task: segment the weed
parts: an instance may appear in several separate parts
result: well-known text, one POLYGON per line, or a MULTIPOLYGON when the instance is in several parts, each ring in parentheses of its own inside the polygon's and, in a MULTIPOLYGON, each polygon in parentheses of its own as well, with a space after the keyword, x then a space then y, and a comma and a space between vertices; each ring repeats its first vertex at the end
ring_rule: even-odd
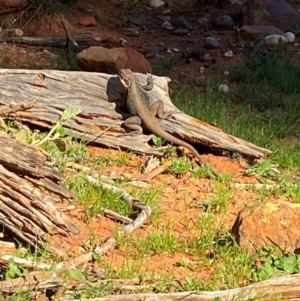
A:
POLYGON ((155 74, 159 76, 167 76, 174 68, 178 63, 178 58, 174 57, 170 57, 172 58, 161 58, 158 63, 153 72, 155 74))
POLYGON ((265 247, 257 252, 257 260, 258 266, 255 267, 252 273, 252 276, 255 281, 262 281, 271 278, 279 276, 284 274, 288 274, 299 273, 300 263, 300 256, 295 254, 289 255, 283 254, 278 256, 278 250, 276 246, 272 247, 265 247))
POLYGON ((179 175, 182 174, 187 173, 191 168, 191 164, 189 160, 185 157, 180 158, 174 159, 172 164, 170 168, 168 169, 169 171, 179 175))
POLYGON ((51 13, 58 12, 63 10, 65 6, 64 5, 61 0, 29 0, 30 7, 35 10, 39 10, 44 13, 51 13))

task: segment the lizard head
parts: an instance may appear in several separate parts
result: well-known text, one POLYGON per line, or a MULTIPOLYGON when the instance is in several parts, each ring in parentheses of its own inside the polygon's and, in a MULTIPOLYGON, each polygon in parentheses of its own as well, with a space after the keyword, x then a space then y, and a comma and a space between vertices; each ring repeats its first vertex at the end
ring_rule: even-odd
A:
POLYGON ((119 78, 121 82, 125 89, 129 89, 131 85, 132 82, 137 81, 137 79, 134 73, 129 69, 119 69, 118 72, 119 78))

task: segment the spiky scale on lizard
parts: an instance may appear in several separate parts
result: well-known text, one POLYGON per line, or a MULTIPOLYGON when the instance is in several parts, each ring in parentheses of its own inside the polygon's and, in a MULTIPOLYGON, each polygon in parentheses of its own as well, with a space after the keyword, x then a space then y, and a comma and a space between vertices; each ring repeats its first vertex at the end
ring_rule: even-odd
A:
POLYGON ((124 128, 133 131, 141 133, 143 130, 141 126, 143 123, 147 129, 156 135, 161 137, 169 142, 177 145, 186 147, 193 152, 202 165, 206 165, 205 161, 194 147, 188 143, 172 135, 164 130, 160 125, 156 117, 163 119, 169 117, 170 113, 164 113, 164 103, 160 100, 155 102, 151 105, 149 96, 144 90, 151 90, 153 86, 153 81, 152 76, 148 76, 147 81, 147 85, 143 86, 140 85, 137 76, 129 69, 119 69, 119 77, 122 84, 127 91, 126 106, 129 111, 133 116, 126 119, 123 123, 124 128))

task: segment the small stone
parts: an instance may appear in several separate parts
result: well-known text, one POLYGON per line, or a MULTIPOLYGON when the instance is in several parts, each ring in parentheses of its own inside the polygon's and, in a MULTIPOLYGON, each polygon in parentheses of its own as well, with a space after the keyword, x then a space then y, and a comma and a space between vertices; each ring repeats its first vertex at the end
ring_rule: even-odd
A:
POLYGON ((128 19, 129 22, 134 25, 141 26, 145 25, 147 22, 147 18, 145 16, 139 15, 141 16, 129 16, 128 19))
POLYGON ((242 38, 246 40, 259 40, 263 38, 267 35, 277 34, 282 35, 284 34, 284 31, 275 27, 276 26, 258 25, 251 25, 253 26, 247 25, 245 25, 240 28, 240 33, 242 38))
POLYGON ((126 33, 126 36, 139 37, 140 35, 138 31, 136 30, 132 30, 134 31, 130 31, 126 33))
POLYGON ((177 48, 172 49, 175 51, 173 52, 179 52, 179 49, 177 48))
POLYGON ((171 26, 167 26, 166 29, 170 30, 174 30, 174 26, 170 25, 171 26))
POLYGON ((160 0, 150 0, 149 2, 149 6, 154 8, 158 8, 159 7, 164 6, 165 2, 160 0))
POLYGON ((165 46, 163 42, 159 42, 158 45, 159 46, 164 47, 165 46))
POLYGON ((211 37, 207 37, 204 44, 205 48, 212 49, 220 48, 220 45, 219 41, 215 38, 211 37))
POLYGON ((227 71, 224 71, 224 75, 227 76, 229 75, 229 71, 225 70, 227 71))
POLYGON ((205 67, 201 66, 200 69, 200 73, 204 73, 205 69, 205 67))
POLYGON ((105 37, 105 40, 107 43, 118 44, 120 43, 120 39, 114 36, 109 35, 105 37))
POLYGON ((219 92, 228 93, 230 90, 228 86, 224 84, 220 84, 218 87, 218 90, 219 92))
POLYGON ((159 19, 164 22, 167 22, 165 21, 170 22, 171 21, 171 17, 169 16, 162 16, 164 17, 160 17, 159 19))
POLYGON ((87 27, 94 26, 96 25, 96 21, 94 17, 92 16, 84 16, 86 17, 81 17, 78 22, 79 25, 87 27))
POLYGON ((234 22, 230 15, 224 15, 214 19, 212 22, 213 26, 218 28, 229 29, 231 30, 233 26, 234 22))
POLYGON ((300 46, 299 45, 299 43, 294 43, 293 45, 296 47, 300 46))
POLYGON ((187 73, 183 71, 182 71, 178 74, 178 78, 183 79, 187 77, 187 73))
POLYGON ((165 21, 161 26, 165 28, 170 27, 168 26, 172 26, 172 25, 169 21, 165 21))
POLYGON ((127 40, 123 38, 119 38, 121 45, 123 45, 123 46, 127 44, 127 40))
POLYGON ((265 41, 266 45, 272 46, 276 46, 279 45, 280 42, 279 42, 281 38, 283 44, 286 44, 288 41, 284 36, 275 34, 273 35, 269 35, 265 37, 265 41))
POLYGON ((187 29, 177 29, 172 32, 176 35, 187 35, 189 32, 189 30, 187 29))
POLYGON ((295 34, 291 32, 287 32, 284 34, 283 35, 287 40, 289 43, 293 43, 295 40, 295 34))
POLYGON ((229 58, 233 57, 233 53, 232 50, 228 49, 230 50, 227 50, 227 51, 223 53, 223 57, 228 58, 229 58))
POLYGON ((169 9, 165 10, 164 9, 163 14, 165 14, 171 13, 171 10, 169 9))

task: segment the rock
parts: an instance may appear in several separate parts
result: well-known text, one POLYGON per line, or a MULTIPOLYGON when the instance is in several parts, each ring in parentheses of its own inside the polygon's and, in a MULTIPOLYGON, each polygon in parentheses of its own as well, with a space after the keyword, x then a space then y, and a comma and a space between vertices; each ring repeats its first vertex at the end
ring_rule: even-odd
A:
POLYGON ((139 15, 141 16, 132 15, 128 17, 128 20, 131 24, 139 26, 142 26, 147 24, 147 17, 145 16, 139 15))
POLYGON ((250 25, 245 25, 240 28, 240 33, 242 38, 246 40, 252 41, 253 40, 260 40, 266 36, 267 35, 276 34, 283 35, 284 33, 284 31, 273 26, 261 25, 256 25, 248 26, 250 25))
POLYGON ((204 47, 209 49, 213 49, 220 48, 220 44, 218 40, 215 38, 211 37, 207 37, 204 43, 204 47))
POLYGON ((78 22, 79 25, 87 27, 94 26, 96 25, 96 19, 92 16, 84 16, 86 17, 81 17, 78 22))
POLYGON ((294 34, 291 32, 287 32, 283 34, 283 35, 287 40, 289 43, 294 43, 295 39, 295 34, 294 34))
POLYGON ((241 13, 243 17, 243 24, 248 25, 272 25, 281 29, 285 31, 290 28, 294 28, 299 22, 300 18, 300 14, 298 10, 285 0, 249 0, 241 7, 241 13))
POLYGON ((159 7, 164 6, 165 2, 160 0, 150 0, 149 2, 149 6, 154 8, 158 8, 159 7))
POLYGON ((223 53, 223 57, 228 58, 234 57, 233 56, 233 51, 229 49, 228 51, 227 49, 227 51, 223 53))
POLYGON ((212 25, 217 28, 227 29, 231 30, 233 28, 234 22, 230 15, 224 15, 216 18, 212 21, 212 25))
POLYGON ((284 44, 288 43, 287 39, 282 35, 279 35, 275 34, 273 35, 269 35, 265 37, 265 41, 266 45, 272 46, 276 46, 280 44, 280 38, 283 44, 284 44))
POLYGON ((116 37, 111 35, 107 35, 104 39, 107 43, 116 44, 120 44, 120 39, 116 37))
POLYGON ((264 203, 257 203, 242 210, 239 213, 232 228, 232 232, 238 245, 243 249, 249 250, 250 252, 254 252, 264 246, 277 246, 284 252, 292 252, 299 251, 300 245, 300 204, 278 201, 273 202, 269 201, 264 203))
POLYGON ((230 90, 228 86, 224 84, 220 84, 218 87, 218 91, 221 92, 226 93, 230 92, 230 90))
POLYGON ((179 17, 175 18, 175 19, 171 21, 171 23, 175 28, 182 29, 193 30, 193 26, 184 18, 182 17, 179 17))
POLYGON ((188 29, 177 29, 172 32, 176 35, 186 35, 190 32, 189 31, 188 29))
POLYGON ((142 54, 131 48, 121 47, 109 49, 99 46, 93 46, 88 48, 77 54, 77 61, 80 68, 85 71, 89 71, 111 73, 116 73, 118 69, 124 68, 128 68, 135 72, 147 73, 151 73, 151 67, 149 63, 142 54))

